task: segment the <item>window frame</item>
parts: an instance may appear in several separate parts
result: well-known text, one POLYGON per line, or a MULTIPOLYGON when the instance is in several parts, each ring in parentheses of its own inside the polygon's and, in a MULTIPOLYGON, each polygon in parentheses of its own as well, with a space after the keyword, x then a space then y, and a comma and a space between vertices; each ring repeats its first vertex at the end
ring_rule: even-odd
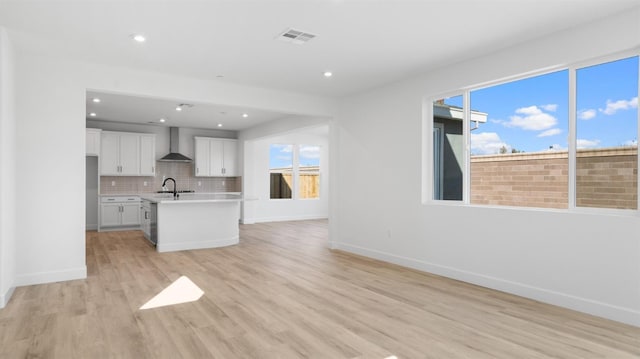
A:
MULTIPOLYGON (((274 145, 282 145, 291 146, 292 150, 292 164, 291 173, 292 177, 291 198, 271 198, 269 194, 269 201, 290 201, 294 200, 297 201, 320 200, 322 192, 321 189, 323 177, 322 164, 321 166, 323 145, 313 144, 293 143, 295 142, 283 143, 275 142, 273 143, 269 143, 269 148, 274 145), (301 198, 299 193, 300 187, 299 183, 300 181, 300 151, 303 146, 314 146, 320 149, 320 156, 318 171, 313 173, 318 173, 319 189, 319 193, 318 197, 312 198, 301 198)), ((267 175, 271 175, 271 167, 269 164, 267 175)), ((271 179, 269 179, 269 183, 271 184, 271 179)))
MULTIPOLYGON (((577 146, 576 142, 577 132, 577 91, 576 87, 577 73, 579 69, 638 56, 639 70, 638 92, 640 96, 640 47, 631 50, 623 51, 576 62, 566 65, 557 65, 485 82, 463 87, 457 90, 449 91, 423 97, 422 136, 422 205, 447 205, 518 210, 554 212, 564 213, 568 212, 630 216, 640 216, 640 173, 637 177, 637 209, 620 209, 576 206, 576 162, 577 146), (467 119, 471 119, 470 98, 470 92, 507 83, 544 75, 564 70, 568 70, 568 103, 569 109, 568 122, 568 201, 566 209, 535 207, 470 204, 470 123, 467 119), (462 201, 434 199, 435 190, 434 177, 433 140, 434 118, 433 103, 439 99, 446 98, 463 95, 463 140, 464 144, 463 189, 462 201)), ((640 139, 640 107, 637 112, 637 131, 636 138, 640 139)), ((637 167, 640 172, 640 146, 638 146, 637 167)))

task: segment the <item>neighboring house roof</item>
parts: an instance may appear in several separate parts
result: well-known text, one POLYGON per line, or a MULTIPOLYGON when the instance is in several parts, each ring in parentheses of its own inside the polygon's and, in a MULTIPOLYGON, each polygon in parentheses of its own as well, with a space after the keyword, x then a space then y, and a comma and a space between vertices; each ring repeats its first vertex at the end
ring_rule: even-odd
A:
MULTIPOLYGON (((463 120, 463 109, 460 107, 439 103, 435 102, 433 107, 434 111, 434 117, 456 120, 463 120)), ((471 110, 471 121, 482 123, 486 123, 487 121, 488 113, 486 113, 474 110, 471 110)))

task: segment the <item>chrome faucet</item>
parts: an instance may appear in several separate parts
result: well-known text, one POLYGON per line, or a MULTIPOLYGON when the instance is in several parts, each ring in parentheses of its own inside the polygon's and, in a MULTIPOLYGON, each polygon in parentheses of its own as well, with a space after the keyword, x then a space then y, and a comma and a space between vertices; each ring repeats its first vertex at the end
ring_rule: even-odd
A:
POLYGON ((174 199, 176 199, 178 198, 178 194, 176 188, 176 183, 175 179, 169 177, 165 179, 162 184, 162 187, 165 187, 167 181, 171 180, 171 182, 172 180, 174 185, 173 188, 173 195, 174 199))

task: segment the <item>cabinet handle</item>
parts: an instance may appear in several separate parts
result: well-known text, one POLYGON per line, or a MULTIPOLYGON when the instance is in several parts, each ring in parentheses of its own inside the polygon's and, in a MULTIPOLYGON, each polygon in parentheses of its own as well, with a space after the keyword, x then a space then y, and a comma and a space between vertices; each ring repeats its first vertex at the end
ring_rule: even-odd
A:
POLYGON ((196 168, 196 174, 200 173, 199 172, 199 168, 197 166, 196 168))
POLYGON ((153 165, 151 171, 153 173, 155 173, 155 168, 153 165))

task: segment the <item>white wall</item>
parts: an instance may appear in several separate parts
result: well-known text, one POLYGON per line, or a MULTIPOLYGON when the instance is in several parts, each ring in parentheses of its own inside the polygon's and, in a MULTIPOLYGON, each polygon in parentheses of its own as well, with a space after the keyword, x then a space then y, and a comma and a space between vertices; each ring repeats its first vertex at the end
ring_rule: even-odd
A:
POLYGON ((560 33, 464 63, 449 66, 417 78, 395 84, 343 100, 331 139, 339 148, 339 156, 332 157, 339 195, 333 190, 331 239, 333 247, 509 292, 640 326, 640 217, 538 210, 421 204, 422 101, 426 98, 459 88, 561 64, 566 64, 633 48, 640 49, 640 8, 610 18, 560 33))
POLYGON ((16 145, 15 141, 16 127, 16 122, 14 110, 14 59, 13 48, 5 29, 0 26, 0 308, 4 307, 11 297, 15 284, 15 268, 16 264, 15 257, 16 252, 15 213, 16 208, 15 179, 15 165, 16 145))
POLYGON ((244 142, 244 163, 245 175, 243 185, 243 189, 245 200, 243 207, 243 223, 295 220, 324 218, 328 218, 329 190, 329 158, 328 125, 317 127, 309 127, 272 136, 244 142), (321 147, 320 160, 320 197, 316 199, 280 199, 274 200, 270 199, 269 152, 271 144, 317 145, 321 147))
POLYGON ((333 112, 334 102, 315 97, 236 85, 232 85, 136 70, 66 61, 28 52, 16 43, 16 79, 17 149, 15 157, 17 161, 17 184, 12 189, 21 196, 16 210, 17 263, 17 286, 86 277, 84 220, 85 216, 85 93, 87 89, 155 97, 188 99, 197 102, 213 102, 224 105, 240 106, 293 113, 329 115, 333 112))

